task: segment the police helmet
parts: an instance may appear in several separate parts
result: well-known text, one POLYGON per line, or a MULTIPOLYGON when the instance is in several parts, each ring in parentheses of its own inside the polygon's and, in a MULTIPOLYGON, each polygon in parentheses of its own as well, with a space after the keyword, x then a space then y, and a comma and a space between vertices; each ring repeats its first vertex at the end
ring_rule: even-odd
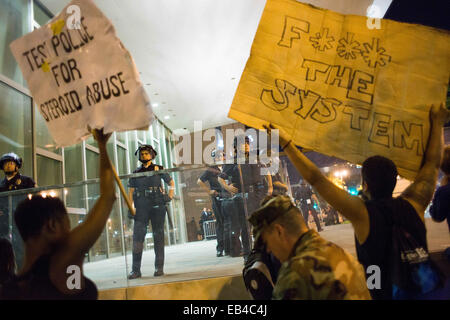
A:
POLYGON ((19 169, 21 168, 22 164, 22 158, 21 158, 17 155, 16 154, 11 152, 11 153, 4 154, 0 159, 0 169, 3 170, 3 167, 6 162, 10 161, 14 161, 19 169))
POLYGON ((152 157, 152 161, 157 155, 157 153, 155 149, 150 145, 140 145, 138 149, 136 150, 135 155, 138 155, 139 153, 139 160, 141 160, 140 152, 143 150, 145 150, 149 151, 152 157))

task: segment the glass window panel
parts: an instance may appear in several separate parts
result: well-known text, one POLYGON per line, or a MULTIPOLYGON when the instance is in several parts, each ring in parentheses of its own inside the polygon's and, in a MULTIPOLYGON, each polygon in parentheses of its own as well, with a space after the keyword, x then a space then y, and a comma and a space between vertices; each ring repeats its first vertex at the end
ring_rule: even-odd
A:
POLYGON ((40 186, 58 185, 63 183, 62 178, 62 162, 57 160, 52 159, 39 155, 36 156, 37 162, 37 184, 40 186))
MULTIPOLYGON (((80 142, 79 144, 67 147, 64 148, 65 174, 66 183, 71 183, 81 181, 83 180, 82 165, 82 145, 80 142)), ((86 207, 84 191, 85 187, 83 186, 75 186, 77 187, 66 188, 66 206, 76 208, 84 208, 86 207)))
POLYGON ((135 135, 135 131, 131 131, 129 132, 128 133, 128 151, 130 159, 130 171, 132 172, 136 169, 139 164, 138 157, 134 154, 138 147, 137 140, 136 142, 135 135))
POLYGON ((126 156, 127 154, 126 149, 123 148, 119 146, 117 146, 118 168, 117 167, 119 176, 120 175, 127 174, 127 165, 126 156))
POLYGON ((0 0, 0 73, 17 82, 25 86, 26 85, 19 67, 14 58, 9 46, 11 42, 19 38, 27 33, 31 30, 30 21, 28 18, 28 0, 0 0))
POLYGON ((65 172, 66 183, 78 182, 83 180, 82 167, 82 145, 80 142, 79 144, 67 147, 64 148, 65 172))
POLYGON ((92 179, 99 178, 99 154, 90 150, 86 149, 86 163, 87 175, 87 179, 92 179))
POLYGON ((126 144, 126 137, 127 133, 125 132, 117 132, 116 135, 117 140, 122 143, 125 144, 126 144))
POLYGON ((120 217, 119 204, 120 203, 116 202, 111 213, 107 223, 109 246, 109 252, 110 256, 114 256, 121 255, 122 251, 122 247, 121 234, 122 236, 120 217))
POLYGON ((41 26, 45 25, 51 18, 37 3, 37 1, 33 1, 34 20, 41 26))
MULTIPOLYGON (((23 165, 20 173, 33 177, 32 152, 32 132, 31 109, 31 98, 23 94, 0 82, 0 154, 13 152, 23 158, 23 165)), ((0 27, 0 34, 2 32, 0 27)))
POLYGON ((144 142, 145 140, 145 135, 146 131, 141 130, 137 130, 137 134, 138 138, 141 142, 144 142))
POLYGON ((56 144, 53 139, 49 131, 45 121, 35 104, 35 111, 36 117, 35 115, 36 133, 36 146, 38 147, 60 155, 62 154, 62 148, 56 148, 56 144))
POLYGON ((158 129, 159 127, 158 122, 159 121, 155 120, 152 125, 151 128, 151 129, 153 133, 153 138, 158 139, 159 137, 159 133, 158 129))

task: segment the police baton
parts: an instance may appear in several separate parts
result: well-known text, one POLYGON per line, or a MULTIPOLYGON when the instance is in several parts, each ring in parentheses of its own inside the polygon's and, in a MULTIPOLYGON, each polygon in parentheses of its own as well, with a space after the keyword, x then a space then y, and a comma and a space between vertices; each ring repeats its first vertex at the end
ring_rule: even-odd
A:
POLYGON ((130 212, 134 217, 136 213, 130 200, 117 173, 115 168, 111 162, 111 167, 113 171, 115 179, 118 185, 122 195, 125 200, 130 212))

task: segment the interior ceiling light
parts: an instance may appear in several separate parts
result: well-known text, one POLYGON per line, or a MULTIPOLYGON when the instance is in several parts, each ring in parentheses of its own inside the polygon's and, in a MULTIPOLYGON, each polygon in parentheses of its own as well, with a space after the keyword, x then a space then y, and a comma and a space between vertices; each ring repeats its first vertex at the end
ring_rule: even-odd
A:
POLYGON ((170 116, 167 115, 163 118, 166 120, 170 119, 170 116))

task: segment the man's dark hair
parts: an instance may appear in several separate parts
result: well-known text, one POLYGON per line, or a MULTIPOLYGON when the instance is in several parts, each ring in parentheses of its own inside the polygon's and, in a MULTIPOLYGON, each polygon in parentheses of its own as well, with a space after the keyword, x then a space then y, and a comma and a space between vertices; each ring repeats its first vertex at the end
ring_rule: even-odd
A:
POLYGON ((67 212, 63 202, 58 198, 49 197, 45 198, 41 196, 34 196, 30 199, 27 199, 21 202, 17 207, 15 213, 15 222, 23 241, 27 241, 29 238, 34 237, 40 234, 42 229, 46 222, 52 219, 61 219, 67 212))
POLYGON ((450 145, 447 145, 444 149, 442 162, 440 167, 443 172, 447 175, 450 175, 450 145))
POLYGON ((365 160, 362 166, 362 177, 364 182, 366 182, 370 194, 373 199, 380 199, 387 198, 391 197, 394 189, 396 185, 398 172, 396 166, 393 161, 387 158, 380 156, 372 156, 365 160))

